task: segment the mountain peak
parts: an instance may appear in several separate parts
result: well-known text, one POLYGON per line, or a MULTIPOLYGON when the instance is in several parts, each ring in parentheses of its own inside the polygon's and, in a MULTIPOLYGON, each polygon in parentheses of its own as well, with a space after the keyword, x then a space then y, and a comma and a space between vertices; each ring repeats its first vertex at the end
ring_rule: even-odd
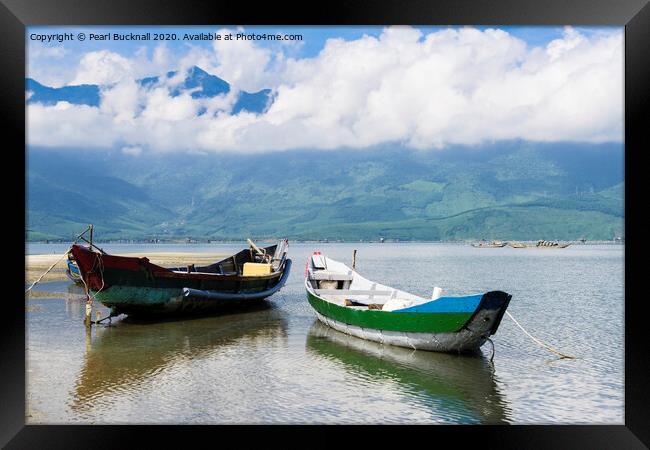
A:
POLYGON ((198 66, 194 65, 188 71, 188 75, 191 76, 196 76, 200 75, 209 76, 214 76, 202 69, 198 66))
MULTIPOLYGON (((66 86, 59 88, 45 86, 30 78, 26 78, 26 90, 33 92, 26 102, 52 105, 60 101, 65 101, 76 104, 84 104, 90 106, 99 106, 100 100, 99 85, 66 86)), ((170 94, 174 97, 180 95, 184 92, 191 91, 190 96, 195 99, 210 98, 229 93, 231 89, 230 84, 221 78, 206 71, 195 65, 189 68, 183 81, 171 90, 170 94)), ((237 114, 242 111, 252 112, 257 114, 262 113, 267 109, 272 100, 270 89, 264 89, 254 93, 243 91, 238 93, 237 100, 231 112, 237 114)), ((145 88, 149 88, 160 83, 160 76, 152 76, 137 80, 138 84, 145 88)), ((178 74, 178 71, 168 71, 163 78, 171 78, 178 74)))

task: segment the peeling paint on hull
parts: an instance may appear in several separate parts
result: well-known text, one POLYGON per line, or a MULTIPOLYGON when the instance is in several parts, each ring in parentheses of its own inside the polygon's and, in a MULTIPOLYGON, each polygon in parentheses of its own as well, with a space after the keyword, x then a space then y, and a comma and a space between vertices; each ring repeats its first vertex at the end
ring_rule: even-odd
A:
POLYGON ((183 296, 182 289, 174 288, 158 288, 123 286, 112 286, 109 290, 97 292, 96 297, 101 303, 110 308, 114 314, 143 315, 186 314, 204 313, 218 311, 228 306, 239 306, 249 304, 257 304, 264 299, 242 301, 232 300, 227 301, 189 297, 183 296))

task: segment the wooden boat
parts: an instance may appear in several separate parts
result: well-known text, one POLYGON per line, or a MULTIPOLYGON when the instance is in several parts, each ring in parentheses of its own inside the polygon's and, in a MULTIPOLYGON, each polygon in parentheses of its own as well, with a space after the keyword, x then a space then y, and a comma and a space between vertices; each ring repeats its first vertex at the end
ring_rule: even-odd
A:
POLYGON ((540 240, 536 243, 535 248, 564 248, 568 247, 571 243, 561 244, 556 241, 550 241, 540 240))
POLYGON ((477 243, 472 243, 473 248, 474 247, 481 248, 501 248, 506 246, 507 244, 506 242, 496 241, 488 242, 482 241, 477 243))
POLYGON ((326 257, 316 251, 307 262, 305 285, 308 300, 320 321, 337 330, 360 338, 387 344, 424 350, 448 352, 465 352, 477 350, 492 335, 496 332, 511 298, 509 294, 499 291, 467 296, 441 296, 441 288, 436 288, 432 299, 424 298, 368 280, 342 263, 326 257))
POLYGON ((211 312, 231 304, 240 304, 265 299, 279 290, 284 284, 290 272, 291 260, 287 258, 288 240, 282 240, 277 244, 261 249, 249 240, 251 247, 208 266, 196 267, 192 264, 184 267, 165 268, 151 263, 148 258, 130 257, 111 255, 96 250, 91 246, 72 245, 71 251, 84 281, 97 300, 111 309, 111 315, 125 314, 134 315, 184 314, 211 312))
POLYGON ((520 242, 509 242, 508 245, 513 248, 527 248, 527 245, 520 242))
POLYGON ((560 244, 556 241, 548 241, 540 240, 534 245, 528 245, 521 243, 516 242, 516 243, 510 242, 510 246, 514 248, 565 248, 572 244, 568 243, 560 244))

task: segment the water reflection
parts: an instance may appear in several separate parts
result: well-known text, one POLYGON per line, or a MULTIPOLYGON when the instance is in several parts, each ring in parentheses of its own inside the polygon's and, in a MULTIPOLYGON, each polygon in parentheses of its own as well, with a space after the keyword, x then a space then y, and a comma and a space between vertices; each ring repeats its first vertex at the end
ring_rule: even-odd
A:
POLYGON ((510 409, 497 387, 494 377, 494 368, 482 354, 460 356, 441 353, 408 350, 400 347, 383 345, 346 335, 330 328, 316 321, 309 331, 307 339, 307 351, 330 360, 343 364, 345 370, 352 375, 373 380, 383 379, 395 382, 403 389, 412 394, 412 398, 421 403, 425 403, 432 408, 432 414, 441 418, 462 417, 464 422, 474 422, 490 424, 499 424, 510 423, 510 409))
POLYGON ((78 413, 93 408, 93 403, 113 393, 129 394, 139 392, 145 382, 159 375, 163 376, 175 367, 183 367, 237 345, 246 339, 252 345, 278 339, 287 339, 287 323, 270 303, 262 303, 244 311, 230 310, 217 316, 153 322, 126 320, 115 321, 109 326, 99 326, 86 333, 86 351, 83 367, 76 380, 70 407, 78 413))
POLYGON ((85 305, 86 299, 85 293, 83 288, 75 284, 70 282, 66 287, 67 296, 65 298, 65 307, 67 316, 75 321, 79 321, 83 320, 83 306, 85 305))

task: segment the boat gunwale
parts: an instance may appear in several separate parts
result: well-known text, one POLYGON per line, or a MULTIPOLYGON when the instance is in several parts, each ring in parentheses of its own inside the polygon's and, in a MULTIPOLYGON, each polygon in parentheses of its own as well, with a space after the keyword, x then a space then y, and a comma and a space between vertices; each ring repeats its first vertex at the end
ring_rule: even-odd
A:
MULTIPOLYGON (((419 310, 404 310, 408 308, 389 311, 343 305, 317 294, 310 282, 314 280, 309 276, 312 272, 308 266, 304 281, 309 303, 317 313, 333 320, 362 328, 384 331, 410 332, 434 334, 462 332, 483 310, 494 310, 494 302, 506 302, 497 306, 499 310, 497 319, 489 331, 490 335, 495 333, 512 296, 504 291, 491 291, 469 296, 455 296, 432 299, 415 307, 433 303, 443 298, 459 299, 469 297, 480 297, 477 304, 470 310, 462 311, 460 307, 458 311, 448 310, 433 311, 419 310), (385 315, 380 313, 395 313, 385 315)), ((362 276, 353 270, 354 276, 362 276)))
MULTIPOLYGON (((286 265, 286 259, 280 267, 281 269, 269 274, 248 276, 237 274, 224 274, 205 272, 184 272, 178 271, 179 267, 169 268, 152 263, 148 257, 141 257, 106 254, 99 253, 80 245, 75 244, 73 247, 77 247, 83 252, 99 257, 103 262, 105 258, 109 259, 111 269, 135 272, 136 268, 123 267, 119 267, 121 264, 128 263, 136 264, 139 268, 148 270, 154 278, 205 280, 243 281, 264 280, 271 280, 282 276, 286 265)), ((77 258, 75 258, 76 263, 81 275, 82 272, 93 272, 82 268, 77 258)), ((217 262, 225 261, 235 255, 231 255, 217 262)))

